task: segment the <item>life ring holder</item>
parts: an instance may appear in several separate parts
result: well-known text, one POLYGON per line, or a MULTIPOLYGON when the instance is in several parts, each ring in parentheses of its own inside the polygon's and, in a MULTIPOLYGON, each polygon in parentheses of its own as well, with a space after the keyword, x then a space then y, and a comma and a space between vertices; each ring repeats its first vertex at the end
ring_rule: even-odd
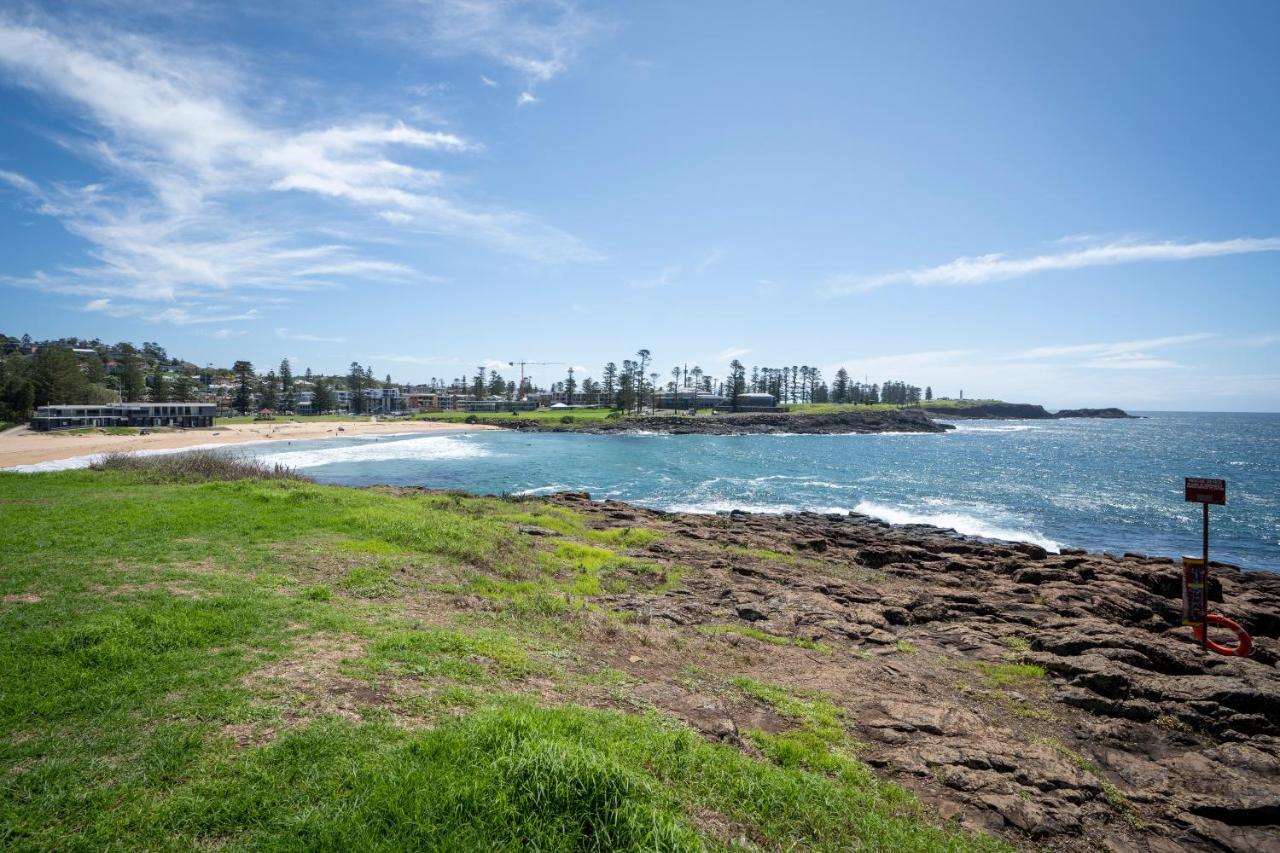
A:
POLYGON ((1205 625, 1193 627, 1196 640, 1212 651, 1225 656, 1231 656, 1248 657, 1253 651, 1253 642, 1251 636, 1240 624, 1224 616, 1217 614, 1206 614, 1205 619, 1205 625), (1236 632, 1237 643, 1234 647, 1221 645, 1206 637, 1207 626, 1211 624, 1236 632))

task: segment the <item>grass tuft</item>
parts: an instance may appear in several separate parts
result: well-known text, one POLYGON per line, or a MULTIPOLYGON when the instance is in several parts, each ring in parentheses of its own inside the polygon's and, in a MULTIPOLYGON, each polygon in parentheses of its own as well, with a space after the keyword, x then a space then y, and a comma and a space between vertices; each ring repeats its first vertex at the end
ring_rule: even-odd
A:
POLYGON ((129 453, 108 453, 90 465, 94 470, 131 472, 142 475, 149 482, 170 482, 255 479, 270 480, 306 480, 290 468, 256 459, 231 456, 209 450, 145 456, 129 453))

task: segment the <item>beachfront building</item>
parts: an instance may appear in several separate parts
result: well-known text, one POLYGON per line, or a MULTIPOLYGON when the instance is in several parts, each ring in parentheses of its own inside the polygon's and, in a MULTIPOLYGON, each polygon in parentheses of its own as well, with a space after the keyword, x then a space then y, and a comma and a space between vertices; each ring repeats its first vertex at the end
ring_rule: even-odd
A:
POLYGON ((786 410, 777 407, 776 399, 772 394, 751 392, 738 395, 735 408, 740 411, 764 411, 769 412, 786 410))
POLYGON ((535 400, 509 400, 500 396, 494 396, 486 399, 461 401, 460 405, 463 410, 471 412, 527 411, 535 410, 539 407, 535 400))
POLYGON ((208 402, 175 402, 171 403, 128 403, 108 405, 59 405, 39 407, 31 421, 31 428, 40 431, 48 431, 79 428, 112 427, 212 427, 217 406, 208 402))
POLYGON ((401 396, 400 389, 395 387, 389 388, 367 388, 363 390, 364 405, 363 412, 367 414, 386 414, 399 413, 404 411, 401 396))
POLYGON ((655 408, 660 409, 670 409, 685 410, 726 407, 730 402, 725 396, 691 388, 681 388, 673 392, 669 390, 658 392, 655 399, 655 408))

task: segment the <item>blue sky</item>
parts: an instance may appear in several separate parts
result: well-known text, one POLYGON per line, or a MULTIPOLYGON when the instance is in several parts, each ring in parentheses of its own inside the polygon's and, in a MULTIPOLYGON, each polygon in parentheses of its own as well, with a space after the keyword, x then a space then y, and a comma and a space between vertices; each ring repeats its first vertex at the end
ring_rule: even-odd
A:
POLYGON ((1280 5, 1272 3, 641 3, 374 0, 364 3, 0 2, 0 332, 152 340, 197 363, 247 359, 337 372, 354 359, 404 382, 454 376, 513 359, 566 362, 598 377, 601 365, 648 347, 662 372, 682 362, 720 374, 735 355, 749 365, 804 364, 932 385, 939 394, 1137 408, 1280 411, 1280 61, 1280 5))

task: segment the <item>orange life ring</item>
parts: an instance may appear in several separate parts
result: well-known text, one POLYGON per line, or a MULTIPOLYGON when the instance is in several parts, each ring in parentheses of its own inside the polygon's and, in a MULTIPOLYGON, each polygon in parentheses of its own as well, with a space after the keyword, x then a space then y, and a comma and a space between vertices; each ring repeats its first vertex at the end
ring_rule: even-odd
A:
POLYGON ((1194 628, 1195 639, 1204 643, 1211 650, 1221 655, 1246 657, 1252 653, 1253 645, 1251 637, 1240 624, 1226 617, 1216 614, 1207 614, 1206 619, 1206 626, 1194 628), (1210 639, 1206 641, 1205 634, 1208 623, 1234 631, 1237 636, 1237 645, 1233 647, 1223 646, 1210 639))

